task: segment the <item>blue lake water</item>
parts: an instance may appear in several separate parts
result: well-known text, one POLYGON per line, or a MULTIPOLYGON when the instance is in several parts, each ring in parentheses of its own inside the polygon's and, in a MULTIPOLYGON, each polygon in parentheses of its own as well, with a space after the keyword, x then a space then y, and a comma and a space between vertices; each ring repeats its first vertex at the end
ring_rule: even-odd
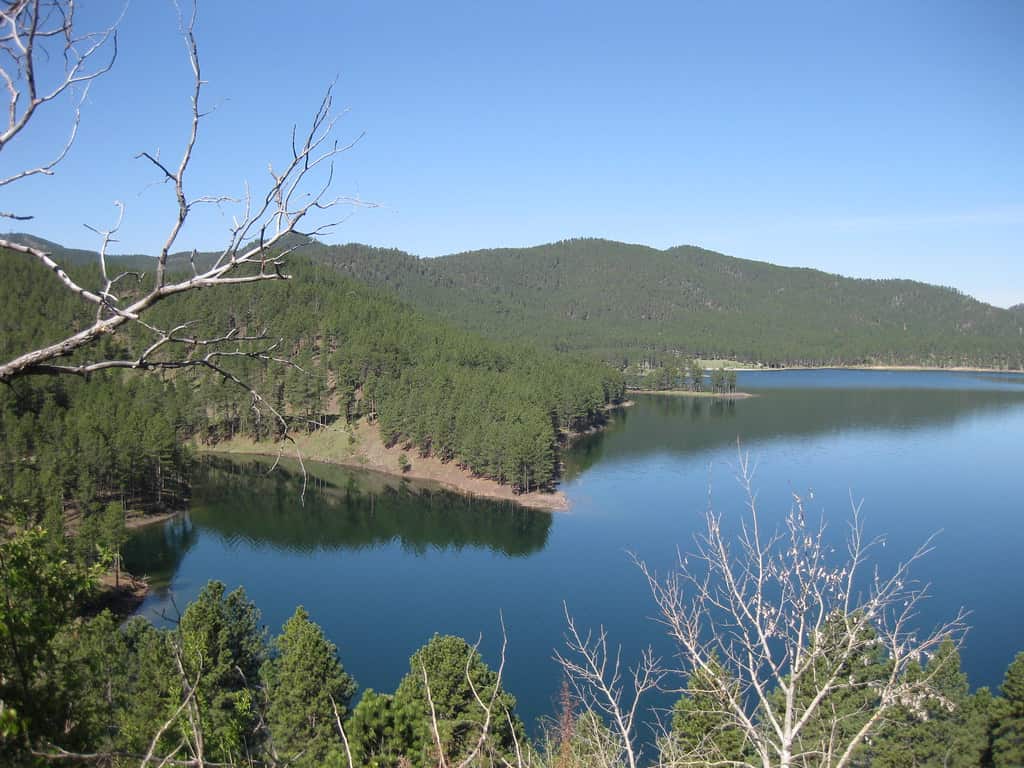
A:
POLYGON ((521 715, 529 724, 550 713, 562 678, 552 657, 564 631, 563 601, 581 625, 604 625, 629 659, 651 644, 668 654, 645 581, 629 558, 630 551, 662 571, 693 539, 709 503, 734 524, 743 512, 743 495, 735 480, 738 449, 749 452, 757 467, 755 481, 762 518, 778 524, 798 493, 841 536, 853 503, 860 504, 867 534, 886 537, 875 558, 883 568, 908 555, 934 532, 937 548, 915 570, 934 592, 919 619, 928 628, 964 607, 972 612, 963 658, 972 686, 997 686, 1014 655, 1024 643, 1024 375, 822 370, 740 373, 739 387, 758 396, 736 401, 641 395, 632 407, 617 411, 607 430, 578 441, 566 454, 564 488, 572 511, 551 515, 424 489, 391 478, 332 467, 314 467, 306 503, 299 504, 300 479, 286 468, 267 477, 256 462, 217 462, 200 474, 188 515, 136 533, 125 557, 132 572, 149 572, 156 588, 140 610, 156 620, 188 602, 209 578, 244 587, 273 633, 300 603, 339 646, 342 661, 362 686, 391 692, 408 668, 408 657, 435 632, 483 638, 482 651, 494 663, 502 614, 510 636, 506 686, 518 698, 521 715))

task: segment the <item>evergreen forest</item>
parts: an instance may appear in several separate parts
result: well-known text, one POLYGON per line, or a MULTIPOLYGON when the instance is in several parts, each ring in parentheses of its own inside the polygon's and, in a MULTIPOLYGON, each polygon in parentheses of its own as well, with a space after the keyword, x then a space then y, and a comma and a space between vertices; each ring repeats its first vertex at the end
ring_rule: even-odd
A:
POLYGON ((954 289, 907 280, 852 279, 811 269, 783 267, 729 256, 690 245, 663 250, 599 239, 574 239, 528 248, 475 251, 434 258, 418 258, 404 252, 352 244, 335 247, 312 243, 306 253, 361 281, 387 289, 422 309, 499 339, 530 338, 559 351, 587 352, 621 367, 646 359, 723 358, 772 366, 874 365, 973 366, 1020 370, 1024 364, 1024 325, 1019 312, 990 306, 954 289))
MULTIPOLYGON (((666 276, 642 297, 623 276, 621 295, 596 290, 631 246, 573 240, 524 252, 469 254, 431 261, 354 246, 331 248, 314 243, 288 260, 291 280, 184 293, 155 307, 151 322, 165 325, 184 315, 197 339, 228 333, 238 344, 212 368, 186 366, 153 372, 111 371, 82 376, 24 376, 0 387, 0 501, 6 534, 0 544, 0 760, 10 765, 80 765, 455 766, 532 765, 556 768, 630 764, 610 721, 567 688, 552 719, 538 725, 521 722, 501 663, 490 663, 464 638, 437 635, 411 656, 408 673, 393 692, 364 691, 345 670, 343 655, 302 607, 272 635, 244 591, 214 581, 160 628, 109 599, 121 576, 121 550, 132 517, 183 508, 189 499, 196 450, 241 436, 273 446, 292 435, 360 421, 375 425, 385 443, 440 460, 524 492, 552 488, 560 474, 559 448, 570 435, 598 426, 629 387, 733 393, 736 373, 714 368, 709 380, 695 358, 711 354, 771 364, 881 362, 1020 366, 1020 332, 1009 312, 984 306, 953 291, 897 281, 849 281, 804 270, 784 270, 694 249, 632 252, 631 272, 666 276), (793 324, 792 305, 828 315, 832 324, 793 324), (263 400, 250 404, 239 381, 263 400)), ((849 739, 872 707, 887 706, 886 722, 859 743, 848 764, 859 766, 1013 766, 1024 760, 1024 653, 1011 664, 1000 691, 970 690, 955 644, 950 642, 901 674, 909 689, 927 677, 931 696, 883 704, 873 686, 892 665, 881 651, 844 670, 857 696, 829 701, 830 719, 808 723, 804 737, 813 743, 838 721, 849 739)), ((89 310, 34 261, 0 251, 0 355, 8 357, 89 323, 89 310)), ((646 741, 642 764, 690 765, 695 752, 726 766, 752 762, 749 737, 717 718, 704 673, 691 675, 661 736, 646 741)), ((98 341, 103 356, 133 358, 144 341, 128 331, 98 341)), ((85 284, 99 275, 87 252, 65 252, 62 265, 85 284)), ((770 715, 754 712, 755 728, 771 728, 770 715)), ((259 498, 251 500, 252 525, 261 525, 259 498)), ((121 266, 146 267, 146 257, 126 257, 121 266)))

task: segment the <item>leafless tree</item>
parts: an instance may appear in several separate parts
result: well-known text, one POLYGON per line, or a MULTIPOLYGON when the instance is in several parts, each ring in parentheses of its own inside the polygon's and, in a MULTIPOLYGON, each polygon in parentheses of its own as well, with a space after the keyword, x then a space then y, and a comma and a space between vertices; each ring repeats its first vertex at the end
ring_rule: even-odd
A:
MULTIPOLYGON (((199 368, 215 372, 248 391, 254 411, 267 411, 286 428, 284 415, 224 364, 232 358, 243 357, 288 365, 289 351, 263 331, 241 333, 234 328, 210 335, 199 334, 194 318, 183 317, 157 324, 150 310, 167 299, 201 288, 249 284, 288 279, 284 261, 292 249, 286 236, 297 232, 307 216, 361 201, 330 195, 334 160, 355 143, 341 143, 334 137, 337 121, 329 87, 305 130, 292 129, 289 155, 281 165, 268 165, 269 179, 262 193, 254 193, 247 184, 241 198, 193 196, 186 189, 186 178, 206 112, 201 103, 203 81, 195 34, 196 6, 188 16, 178 15, 193 76, 189 131, 178 162, 166 162, 158 152, 142 151, 137 157, 153 166, 160 182, 172 186, 177 204, 150 276, 115 270, 109 253, 125 211, 120 202, 118 222, 108 230, 93 229, 99 237, 100 285, 81 285, 50 254, 34 246, 0 239, 0 245, 42 263, 67 290, 96 309, 90 323, 59 340, 24 352, 0 364, 0 383, 31 374, 68 374, 84 376, 107 369, 157 370, 199 368), (224 248, 200 266, 194 257, 180 260, 181 273, 176 273, 171 257, 183 228, 193 210, 202 205, 238 205, 224 248), (124 358, 108 358, 99 353, 99 339, 129 329, 136 351, 124 358)), ((18 0, 0 12, 4 33, 0 40, 0 73, 10 97, 8 127, 0 135, 0 152, 29 128, 38 110, 64 94, 77 94, 69 139, 51 160, 38 166, 16 169, 0 181, 0 188, 32 175, 50 175, 74 144, 85 89, 115 63, 117 27, 82 34, 77 28, 75 0, 18 0), (42 88, 42 74, 54 75, 53 60, 64 61, 55 83, 42 88)), ((307 228, 304 235, 322 234, 338 221, 307 228)), ((3 214, 16 219, 32 218, 26 213, 3 214)))
POLYGON ((638 715, 642 715, 641 704, 645 695, 658 687, 665 674, 661 664, 650 649, 644 652, 638 664, 633 669, 623 669, 620 648, 609 650, 607 632, 602 626, 597 633, 582 632, 565 606, 567 628, 566 653, 556 653, 556 658, 574 689, 576 697, 587 713, 599 716, 610 724, 608 729, 594 727, 585 730, 584 737, 592 741, 586 752, 604 768, 614 768, 621 765, 637 768, 640 758, 636 727, 638 715))
MULTIPOLYGON (((705 705, 721 727, 739 735, 744 745, 739 754, 726 756, 708 744, 691 745, 689 753, 663 749, 662 760, 665 765, 776 766, 848 766, 859 748, 898 705, 912 706, 932 696, 932 673, 907 674, 908 669, 933 653, 945 638, 962 638, 965 613, 929 632, 919 634, 914 627, 928 587, 913 580, 910 568, 932 548, 930 540, 887 576, 869 566, 871 551, 882 542, 866 540, 856 504, 849 530, 846 554, 835 565, 823 523, 811 523, 802 500, 797 496, 781 530, 767 532, 759 514, 749 455, 740 453, 738 477, 748 499, 745 514, 735 538, 724 533, 722 515, 710 510, 694 552, 681 556, 669 575, 659 576, 641 562, 666 628, 676 647, 679 666, 668 671, 683 681, 692 677, 702 681, 705 705)), ((577 679, 598 681, 593 662, 573 671, 577 679)), ((588 647, 579 642, 570 622, 571 645, 588 647)))
MULTIPOLYGON (((0 133, 0 151, 29 127, 39 110, 66 94, 73 97, 74 108, 68 139, 47 161, 14 170, 0 177, 1 188, 33 175, 53 175, 53 170, 67 155, 77 135, 81 107, 92 81, 109 71, 116 58, 117 50, 116 25, 84 34, 76 25, 76 3, 71 0, 14 0, 6 2, 0 12, 0 76, 8 95, 7 124, 0 133), (55 68, 54 61, 64 64, 55 68)), ((31 215, 3 210, 0 217, 18 220, 32 219, 31 215)))

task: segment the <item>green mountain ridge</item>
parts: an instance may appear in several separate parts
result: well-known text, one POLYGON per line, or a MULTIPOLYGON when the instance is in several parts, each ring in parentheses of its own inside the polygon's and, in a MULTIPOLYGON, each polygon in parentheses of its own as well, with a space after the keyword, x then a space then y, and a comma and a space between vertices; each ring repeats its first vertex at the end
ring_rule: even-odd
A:
POLYGON ((401 251, 354 244, 329 247, 315 242, 303 251, 312 259, 330 264, 357 280, 389 289, 416 306, 493 337, 505 339, 530 338, 562 351, 585 351, 616 363, 672 356, 723 357, 770 364, 905 364, 1022 367, 1024 340, 1019 314, 985 304, 954 289, 908 280, 850 278, 806 268, 783 267, 729 256, 694 246, 680 246, 664 250, 603 240, 579 239, 528 248, 475 251, 424 259, 401 251))
MULTIPOLYGON (((808 268, 786 267, 730 256, 691 245, 663 249, 598 239, 572 239, 534 247, 479 250, 426 259, 398 250, 356 244, 328 245, 296 234, 288 243, 313 262, 329 265, 357 281, 388 290, 422 310, 460 326, 500 340, 530 340, 555 350, 584 352, 618 364, 641 361, 656 362, 676 356, 719 357, 773 365, 912 364, 938 366, 1024 367, 1024 334, 1021 305, 1008 310, 990 306, 955 289, 910 280, 852 278, 808 268)), ((171 262, 187 263, 187 254, 177 254, 171 262)))

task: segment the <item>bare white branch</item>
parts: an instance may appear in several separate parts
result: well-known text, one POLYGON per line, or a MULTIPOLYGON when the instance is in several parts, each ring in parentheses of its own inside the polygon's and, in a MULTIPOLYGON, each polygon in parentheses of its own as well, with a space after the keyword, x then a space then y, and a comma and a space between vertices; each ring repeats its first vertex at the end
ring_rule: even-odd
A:
POLYGON ((681 679, 700 682, 702 698, 714 703, 711 715, 745 744, 744 756, 723 756, 711 742, 694 746, 677 764, 784 766, 818 764, 842 768, 850 764, 856 750, 894 708, 909 699, 932 696, 931 674, 906 675, 907 670, 935 651, 947 637, 959 642, 965 629, 963 612, 928 633, 918 634, 914 622, 928 588, 912 580, 911 567, 932 549, 931 538, 888 577, 865 571, 873 543, 864 539, 859 506, 854 503, 845 559, 835 564, 823 522, 810 520, 804 500, 797 495, 780 531, 765 532, 760 519, 749 456, 740 450, 738 480, 747 497, 747 508, 737 535, 724 534, 721 517, 710 509, 694 552, 680 556, 673 572, 661 577, 640 563, 682 665, 674 671, 681 679))

